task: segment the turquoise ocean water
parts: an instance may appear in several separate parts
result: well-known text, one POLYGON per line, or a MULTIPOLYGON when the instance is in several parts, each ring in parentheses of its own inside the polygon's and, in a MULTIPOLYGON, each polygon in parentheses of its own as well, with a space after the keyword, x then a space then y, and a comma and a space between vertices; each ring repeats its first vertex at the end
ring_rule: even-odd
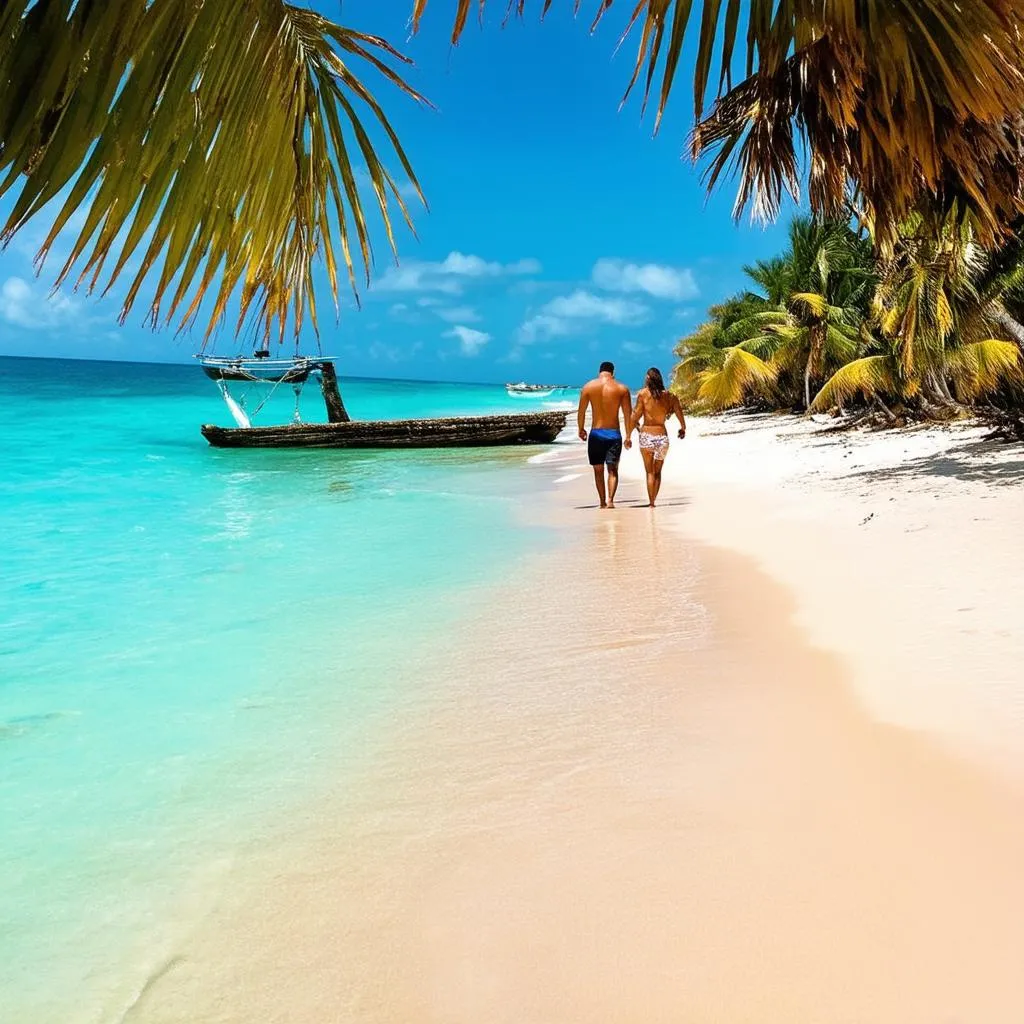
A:
MULTIPOLYGON (((216 451, 197 433, 200 422, 231 423, 213 385, 194 367, 0 358, 0 962, 0 1020, 7 1024, 117 1021, 197 909, 206 906, 237 842, 257 839, 281 810, 360 755, 363 732, 415 683, 401 652, 418 642, 445 643, 445 624, 475 590, 501 579, 549 537, 517 523, 515 513, 527 449, 419 453, 216 451)), ((343 380, 348 411, 357 418, 393 418, 542 408, 545 400, 510 399, 500 387, 343 380)), ((312 387, 302 401, 307 418, 322 418, 318 392, 312 387)), ((289 419, 294 398, 281 392, 270 419, 289 419)))

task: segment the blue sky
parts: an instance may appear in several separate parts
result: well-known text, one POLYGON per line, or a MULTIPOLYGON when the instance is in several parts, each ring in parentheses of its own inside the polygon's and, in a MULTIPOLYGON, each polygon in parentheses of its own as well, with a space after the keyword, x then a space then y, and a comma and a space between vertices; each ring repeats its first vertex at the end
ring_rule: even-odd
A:
MULTIPOLYGON (((726 182, 708 201, 697 169, 682 155, 692 120, 688 66, 681 69, 678 87, 658 137, 652 138, 653 117, 640 121, 639 96, 618 108, 631 68, 632 42, 613 55, 626 6, 591 36, 587 9, 574 21, 568 1, 557 5, 543 25, 533 16, 501 26, 505 3, 495 0, 484 28, 471 24, 458 49, 448 46, 451 4, 433 0, 420 35, 408 38, 408 0, 320 0, 319 8, 339 21, 386 37, 416 61, 408 79, 439 108, 424 110, 381 82, 374 90, 392 117, 426 192, 431 210, 414 213, 418 237, 399 231, 400 264, 395 267, 381 231, 377 231, 375 280, 358 311, 346 303, 339 321, 322 324, 321 346, 347 375, 477 381, 526 380, 574 383, 593 374, 600 359, 615 359, 624 378, 638 378, 649 364, 670 369, 675 340, 700 320, 707 306, 743 285, 742 265, 782 249, 784 222, 767 228, 732 221, 733 186, 726 182)), ((166 361, 187 361, 202 340, 200 331, 181 337, 143 327, 143 303, 118 327, 116 296, 98 300, 68 291, 47 297, 59 261, 51 260, 37 279, 30 260, 45 225, 31 223, 0 257, 0 353, 166 361)), ((232 351, 230 332, 220 333, 218 351, 232 351)))

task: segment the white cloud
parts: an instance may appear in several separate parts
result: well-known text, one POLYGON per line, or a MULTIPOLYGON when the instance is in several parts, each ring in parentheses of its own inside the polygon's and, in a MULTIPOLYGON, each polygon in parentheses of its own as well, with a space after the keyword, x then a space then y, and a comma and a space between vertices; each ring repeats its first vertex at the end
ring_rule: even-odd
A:
POLYGON ((524 344, 530 344, 540 339, 562 336, 572 333, 573 325, 570 320, 542 313, 534 316, 525 321, 520 327, 518 333, 519 340, 524 344))
POLYGON ((505 272, 512 275, 517 275, 526 276, 539 274, 542 270, 542 266, 539 260, 532 258, 525 258, 513 263, 506 265, 505 272))
POLYGON ((39 329, 54 328, 80 319, 80 301, 59 292, 52 295, 46 294, 43 289, 19 277, 11 276, 0 287, 0 319, 11 325, 29 329, 39 329))
POLYGON ((569 295, 557 297, 542 306, 538 313, 526 320, 519 328, 519 342, 529 344, 541 339, 567 335, 572 333, 585 323, 604 323, 621 326, 640 323, 646 319, 649 311, 645 305, 632 299, 602 297, 583 290, 578 290, 569 295))
POLYGON ((597 287, 609 291, 624 293, 644 293, 654 298, 678 301, 696 297, 699 291, 692 272, 688 269, 655 264, 638 264, 610 258, 598 259, 592 270, 592 281, 597 287))
POLYGON ((372 284, 371 292, 388 292, 421 291, 453 295, 461 294, 467 281, 508 276, 522 276, 540 273, 541 264, 536 259, 524 259, 508 264, 486 260, 479 256, 453 251, 442 262, 410 261, 395 267, 391 267, 372 284))
POLYGON ((431 264, 411 261, 402 265, 389 267, 382 276, 372 283, 370 293, 390 292, 433 291, 453 295, 461 294, 463 287, 462 283, 457 277, 444 275, 438 271, 440 264, 431 264))
POLYGON ((468 306, 458 306, 456 307, 439 307, 434 309, 435 314, 442 319, 450 323, 472 323, 480 321, 481 317, 474 307, 468 306))
POLYGON ((463 276, 473 277, 496 276, 502 273, 502 264, 494 262, 489 262, 478 256, 463 254, 457 251, 453 251, 438 266, 441 273, 463 276))
POLYGON ((456 325, 450 330, 445 332, 445 337, 456 338, 460 343, 460 350, 463 355, 470 356, 478 355, 483 346, 491 340, 491 335, 485 332, 473 329, 463 325, 456 325))
POLYGON ((582 290, 578 290, 570 295, 556 298, 547 303, 543 310, 553 316, 574 319, 592 319, 620 325, 636 322, 646 317, 647 307, 633 300, 604 298, 582 290))

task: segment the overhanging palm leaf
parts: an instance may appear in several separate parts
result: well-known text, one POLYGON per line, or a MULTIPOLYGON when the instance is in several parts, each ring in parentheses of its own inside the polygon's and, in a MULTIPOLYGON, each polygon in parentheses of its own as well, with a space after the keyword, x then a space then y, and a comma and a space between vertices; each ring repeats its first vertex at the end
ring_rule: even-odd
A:
POLYGON ((897 394, 899 390, 896 381, 897 365, 893 355, 885 354, 864 357, 850 362, 843 366, 826 382, 810 405, 809 412, 823 412, 843 406, 856 398, 870 399, 874 397, 885 397, 897 394))
MULTIPOLYGON (((692 89, 697 124, 693 152, 713 154, 708 184, 734 169, 740 178, 737 213, 752 201, 755 213, 773 218, 785 191, 797 192, 801 150, 809 156, 811 206, 819 215, 843 216, 850 181, 862 197, 864 216, 884 245, 893 243, 901 220, 922 201, 975 221, 985 241, 998 237, 1021 210, 1019 116, 1024 67, 1017 0, 974 0, 962 5, 943 0, 717 0, 634 0, 627 30, 639 28, 637 55, 627 92, 642 78, 645 105, 653 90, 657 95, 657 127, 676 78, 694 6, 700 9, 692 89), (717 58, 718 73, 715 104, 706 120, 702 113, 717 58), (744 80, 733 89, 731 75, 737 62, 746 70, 744 80)), ((483 13, 487 0, 458 0, 451 41, 458 42, 473 8, 483 13)), ((595 26, 615 0, 594 0, 595 26)), ((413 26, 418 25, 429 0, 413 0, 413 26)), ((508 0, 506 10, 523 14, 527 0, 508 0)), ((537 9, 546 14, 553 0, 538 0, 537 9)), ((582 0, 562 0, 578 11, 582 0)))
POLYGON ((391 240, 390 202, 408 219, 398 184, 382 162, 364 118, 384 137, 419 195, 419 186, 388 119, 353 67, 371 68, 415 100, 421 100, 391 66, 405 60, 383 40, 335 25, 314 12, 275 0, 190 4, 179 0, 11 0, 0 12, 0 189, 16 192, 14 207, 1 235, 5 241, 53 200, 63 203, 40 253, 41 260, 76 209, 88 203, 88 215, 58 281, 72 274, 90 289, 132 273, 121 318, 134 306, 148 272, 160 268, 147 316, 155 324, 176 319, 183 326, 193 323, 209 295, 207 338, 236 293, 240 300, 239 325, 251 314, 267 335, 283 336, 289 318, 297 335, 307 315, 316 327, 313 266, 322 257, 336 304, 339 264, 355 290, 357 260, 368 277, 372 252, 358 174, 365 176, 391 240), (137 268, 127 270, 136 252, 142 252, 137 268))

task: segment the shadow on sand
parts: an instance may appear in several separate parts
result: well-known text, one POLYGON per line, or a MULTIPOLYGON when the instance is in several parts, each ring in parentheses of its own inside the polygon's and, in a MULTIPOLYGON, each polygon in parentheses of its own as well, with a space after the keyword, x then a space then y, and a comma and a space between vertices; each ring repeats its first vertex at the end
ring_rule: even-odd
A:
POLYGON ((932 478, 948 478, 1000 485, 1013 485, 1024 481, 1024 457, 1008 460, 992 461, 987 456, 1006 455, 1009 448, 1005 442, 980 440, 966 443, 936 455, 909 460, 898 466, 888 468, 871 470, 850 474, 846 479, 866 479, 876 481, 891 481, 932 478))

